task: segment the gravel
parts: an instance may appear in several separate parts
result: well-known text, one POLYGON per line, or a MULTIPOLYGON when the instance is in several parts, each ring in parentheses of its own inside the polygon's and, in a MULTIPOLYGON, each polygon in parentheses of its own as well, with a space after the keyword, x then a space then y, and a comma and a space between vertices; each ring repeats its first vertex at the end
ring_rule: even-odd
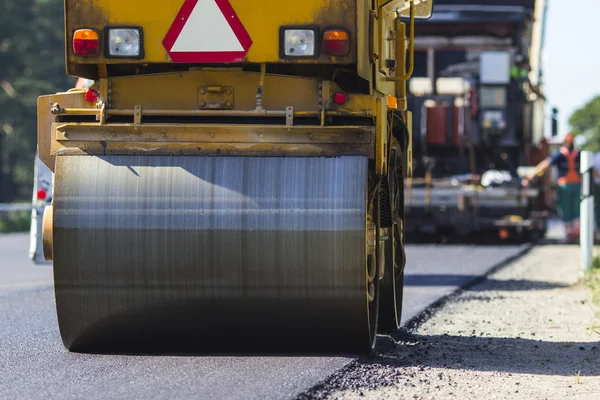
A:
POLYGON ((300 395, 298 399, 496 399, 600 399, 600 334, 592 327, 599 324, 597 309, 590 303, 590 293, 578 280, 579 248, 575 246, 545 245, 536 247, 525 256, 489 276, 486 280, 456 295, 435 312, 422 314, 421 320, 394 336, 380 339, 376 353, 370 357, 357 360, 309 391, 300 395))

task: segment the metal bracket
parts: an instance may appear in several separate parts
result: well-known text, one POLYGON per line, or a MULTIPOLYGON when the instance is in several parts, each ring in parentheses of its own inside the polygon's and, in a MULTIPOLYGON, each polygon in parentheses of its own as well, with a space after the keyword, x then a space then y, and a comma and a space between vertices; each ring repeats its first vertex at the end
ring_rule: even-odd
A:
POLYGON ((293 126, 294 122, 294 107, 292 106, 287 106, 286 109, 286 126, 293 126))
POLYGON ((206 87, 200 87, 198 90, 198 107, 201 109, 233 109, 234 101, 234 90, 232 87, 216 86, 210 86, 206 87))
POLYGON ((103 102, 100 107, 100 115, 99 113, 96 117, 96 120, 102 125, 106 123, 106 104, 103 102))
POLYGON ((134 108, 134 125, 141 125, 142 117, 142 106, 140 105, 135 105, 134 108))

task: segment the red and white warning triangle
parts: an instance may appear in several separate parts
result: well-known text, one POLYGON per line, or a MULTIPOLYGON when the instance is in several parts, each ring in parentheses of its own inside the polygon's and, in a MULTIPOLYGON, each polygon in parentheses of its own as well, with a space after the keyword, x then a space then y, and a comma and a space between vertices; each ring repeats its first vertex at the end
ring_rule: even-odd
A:
POLYGON ((233 9, 228 0, 186 0, 163 41, 163 45, 174 63, 227 63, 242 62, 252 43, 251 38, 233 9))

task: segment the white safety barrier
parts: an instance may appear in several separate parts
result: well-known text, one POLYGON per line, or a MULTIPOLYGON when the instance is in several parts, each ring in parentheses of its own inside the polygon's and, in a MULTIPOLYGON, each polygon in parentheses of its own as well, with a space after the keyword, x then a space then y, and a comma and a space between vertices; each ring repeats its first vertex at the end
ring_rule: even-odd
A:
POLYGON ((0 212, 24 211, 27 211, 32 209, 32 204, 30 203, 0 203, 0 212))
POLYGON ((592 182, 593 158, 593 153, 589 151, 581 151, 580 162, 580 170, 582 177, 580 212, 580 259, 581 275, 584 275, 591 270, 593 257, 594 220, 594 202, 592 182))

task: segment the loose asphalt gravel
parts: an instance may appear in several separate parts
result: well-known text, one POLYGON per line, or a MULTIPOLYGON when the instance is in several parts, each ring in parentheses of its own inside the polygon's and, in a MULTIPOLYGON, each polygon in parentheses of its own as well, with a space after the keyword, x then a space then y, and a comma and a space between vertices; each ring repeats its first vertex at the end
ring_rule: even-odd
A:
POLYGON ((529 254, 493 274, 489 278, 457 295, 431 314, 423 314, 412 328, 382 342, 376 355, 360 358, 298 398, 303 399, 452 399, 470 400, 481 399, 600 399, 600 307, 590 301, 591 291, 579 281, 579 248, 575 246, 548 245, 535 247, 529 254))

